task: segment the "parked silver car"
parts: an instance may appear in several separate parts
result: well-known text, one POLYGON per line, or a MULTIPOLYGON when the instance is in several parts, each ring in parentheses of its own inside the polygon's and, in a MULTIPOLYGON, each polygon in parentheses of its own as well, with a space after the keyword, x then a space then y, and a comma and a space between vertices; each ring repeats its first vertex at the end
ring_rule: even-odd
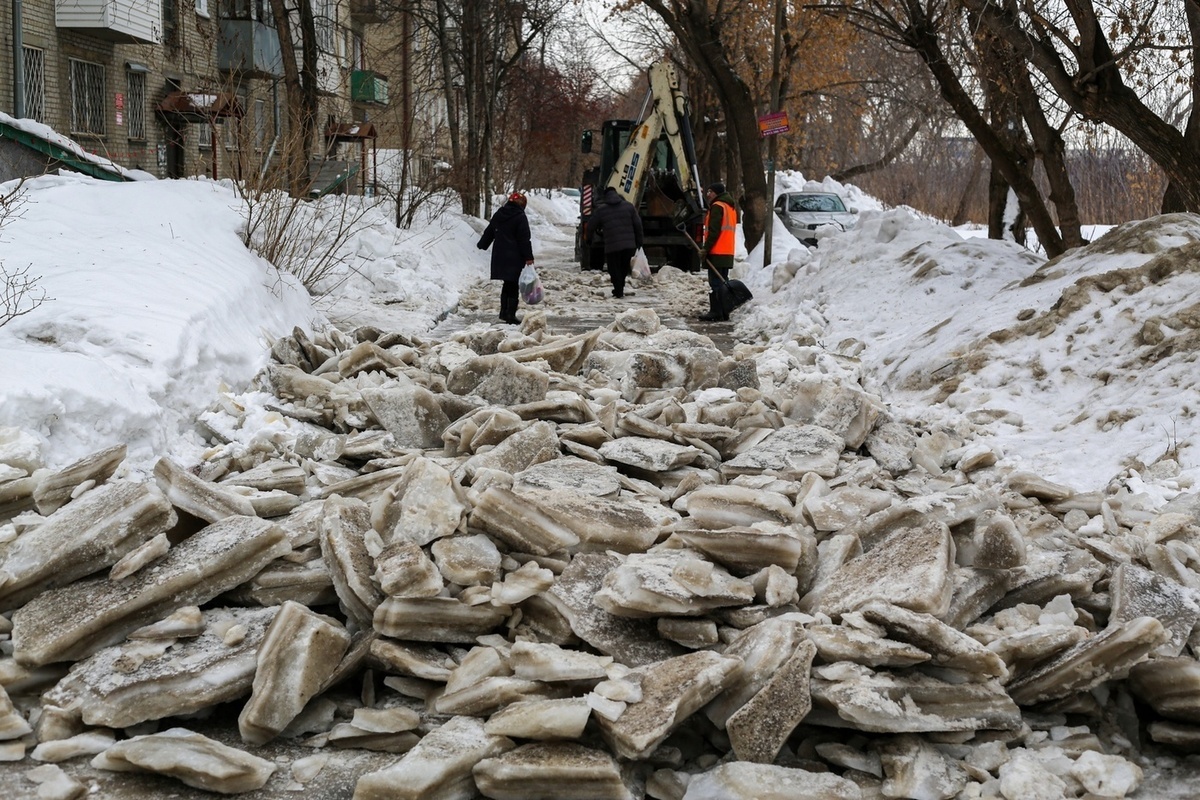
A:
POLYGON ((813 192, 789 192, 781 195, 776 200, 774 209, 784 223, 787 230, 807 245, 815 246, 817 242, 814 231, 824 225, 833 225, 842 230, 853 226, 857 220, 858 208, 847 208, 841 197, 835 193, 813 192))

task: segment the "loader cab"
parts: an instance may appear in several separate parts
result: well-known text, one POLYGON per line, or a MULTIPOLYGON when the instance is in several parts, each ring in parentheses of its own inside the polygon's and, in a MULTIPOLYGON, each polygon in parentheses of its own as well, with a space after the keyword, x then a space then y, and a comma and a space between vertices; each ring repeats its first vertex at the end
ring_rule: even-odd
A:
MULTIPOLYGON (((641 196, 634 200, 643 222, 646 253, 653 265, 668 263, 690 270, 699 269, 699 259, 682 236, 686 236, 697 242, 702 238, 703 212, 690 203, 679 181, 679 168, 667 137, 662 135, 651 152, 651 162, 645 171, 641 196)), ((598 165, 584 172, 580 204, 580 224, 576 238, 576 258, 585 269, 603 269, 603 250, 596 247, 589 249, 584 246, 584 238, 588 219, 603 196, 604 190, 640 121, 619 119, 604 121, 598 137, 584 135, 581 140, 581 151, 595 152, 599 159, 598 165)))

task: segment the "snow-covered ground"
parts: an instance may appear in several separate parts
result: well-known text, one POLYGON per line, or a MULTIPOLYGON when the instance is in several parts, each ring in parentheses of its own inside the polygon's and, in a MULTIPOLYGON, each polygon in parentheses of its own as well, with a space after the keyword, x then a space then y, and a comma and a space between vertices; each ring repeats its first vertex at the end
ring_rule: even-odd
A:
MULTIPOLYGON (((1199 474, 1194 386, 1197 329, 1195 253, 1200 239, 1200 217, 1177 215, 1126 224, 1086 247, 1051 262, 1013 243, 981 239, 978 231, 956 231, 906 209, 886 209, 854 188, 783 173, 776 189, 821 188, 842 192, 859 211, 859 224, 848 232, 824 235, 817 250, 806 249, 776 223, 772 263, 764 265, 761 246, 746 254, 733 275, 749 284, 756 298, 734 315, 737 337, 762 351, 757 359, 764 378, 805 345, 819 344, 837 370, 851 364, 896 417, 918 422, 930 435, 943 428, 995 448, 1004 463, 1086 491, 1119 483, 1151 509, 1194 485, 1199 474)), ((204 443, 193 424, 223 391, 252 399, 251 379, 267 361, 269 341, 292 330, 373 325, 412 335, 427 333, 487 276, 488 255, 474 246, 485 221, 450 212, 426 217, 410 230, 396 230, 388 205, 367 206, 337 253, 338 267, 321 281, 315 297, 243 246, 241 201, 229 185, 201 180, 115 184, 67 175, 39 177, 23 186, 23 202, 0 229, 0 262, 9 275, 22 271, 38 280, 34 292, 0 309, 19 313, 0 327, 0 463, 15 468, 58 467, 113 444, 129 445, 128 472, 146 471, 164 454, 186 463, 204 443)), ((538 258, 565 268, 578 201, 556 192, 530 192, 529 211, 538 258)), ((327 215, 314 203, 306 232, 317 233, 327 215)))
MULTIPOLYGON (((1195 482, 1198 427, 1190 388, 1194 371, 1194 312, 1190 308, 1199 276, 1184 267, 1188 244, 1200 238, 1200 219, 1180 215, 1131 224, 1052 263, 1021 246, 951 229, 906 209, 888 209, 851 186, 780 173, 776 191, 815 188, 839 191, 860 211, 857 228, 824 237, 815 251, 803 247, 776 221, 773 264, 763 267, 761 244, 734 272, 752 288, 756 299, 734 316, 740 338, 786 348, 791 341, 818 342, 830 352, 860 360, 867 383, 899 416, 985 438, 1006 460, 1080 490, 1098 489, 1117 478, 1140 490, 1152 472, 1156 493, 1164 497, 1195 482), (1150 465, 1171 452, 1180 469, 1150 465)), ((315 298, 241 244, 239 198, 227 185, 204 180, 115 184, 66 175, 38 178, 25 184, 22 205, 0 230, 2 263, 9 272, 27 267, 49 299, 0 328, 0 426, 34 433, 46 466, 60 466, 112 443, 128 442, 131 466, 146 465, 167 449, 198 444, 191 423, 222 386, 243 387, 265 362, 268 340, 295 327, 376 325, 411 333, 427 332, 455 306, 464 289, 487 277, 487 254, 474 248, 484 221, 448 211, 397 231, 388 205, 368 207, 340 251, 343 265, 320 285, 329 291, 315 298)), ((535 252, 567 251, 578 200, 555 192, 529 192, 535 252)))

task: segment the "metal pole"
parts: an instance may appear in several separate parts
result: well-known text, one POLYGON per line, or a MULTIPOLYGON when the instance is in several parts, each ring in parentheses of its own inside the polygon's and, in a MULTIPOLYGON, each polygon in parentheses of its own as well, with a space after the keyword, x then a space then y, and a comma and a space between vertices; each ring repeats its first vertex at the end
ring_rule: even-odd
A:
POLYGON ((13 70, 14 74, 13 89, 14 96, 13 101, 14 117, 18 119, 26 118, 25 99, 25 78, 23 52, 22 0, 12 0, 13 28, 13 70))
MULTIPOLYGON (((778 133, 769 137, 768 149, 767 202, 767 218, 765 228, 763 266, 770 265, 772 257, 773 231, 775 220, 774 208, 775 194, 775 165, 778 133)), ((773 45, 773 68, 771 84, 771 113, 778 112, 780 104, 780 56, 782 29, 784 17, 784 0, 775 0, 774 40, 773 45)))

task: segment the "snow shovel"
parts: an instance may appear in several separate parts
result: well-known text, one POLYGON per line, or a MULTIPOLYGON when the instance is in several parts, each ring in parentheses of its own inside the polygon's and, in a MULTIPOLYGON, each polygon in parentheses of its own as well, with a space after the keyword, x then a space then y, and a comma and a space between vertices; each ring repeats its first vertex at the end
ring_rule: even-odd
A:
MULTIPOLYGON (((744 304, 753 298, 751 291, 739 280, 726 280, 710 261, 705 256, 704 261, 709 270, 717 277, 721 285, 716 288, 718 302, 723 313, 728 316, 730 312, 744 304)), ((702 252, 701 247, 687 235, 687 240, 698 252, 702 252)))

